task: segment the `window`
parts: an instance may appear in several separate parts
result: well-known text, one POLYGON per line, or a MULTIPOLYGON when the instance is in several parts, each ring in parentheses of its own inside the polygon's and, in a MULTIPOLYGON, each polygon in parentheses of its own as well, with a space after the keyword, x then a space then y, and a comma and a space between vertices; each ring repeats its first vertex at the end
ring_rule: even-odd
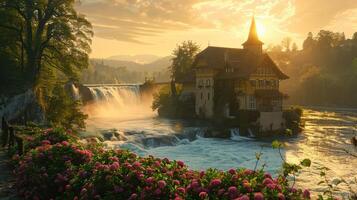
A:
POLYGON ((207 98, 209 101, 210 99, 210 93, 208 91, 207 98))
POLYGON ((265 84, 265 81, 263 80, 259 80, 258 83, 258 88, 264 88, 265 84))
POLYGON ((201 101, 203 98, 203 92, 201 92, 201 101))
POLYGON ((203 80, 199 80, 198 84, 198 88, 199 88, 203 87, 204 83, 203 80))
POLYGON ((249 96, 249 109, 256 109, 256 104, 254 96, 249 96))
POLYGON ((207 79, 206 82, 206 86, 209 87, 211 86, 210 79, 207 79))

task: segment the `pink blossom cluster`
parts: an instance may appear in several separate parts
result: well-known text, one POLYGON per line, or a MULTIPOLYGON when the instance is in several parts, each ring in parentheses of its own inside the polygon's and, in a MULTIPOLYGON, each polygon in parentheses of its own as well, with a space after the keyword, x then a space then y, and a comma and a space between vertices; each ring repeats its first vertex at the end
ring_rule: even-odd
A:
POLYGON ((290 187, 288 182, 282 175, 275 178, 265 172, 246 169, 232 169, 225 171, 210 169, 203 171, 190 170, 182 161, 171 161, 167 158, 161 159, 152 156, 140 157, 131 152, 122 150, 104 150, 100 147, 83 147, 68 141, 63 141, 56 143, 46 139, 41 141, 41 145, 29 151, 25 156, 18 158, 18 165, 16 169, 17 180, 16 185, 20 196, 25 199, 143 199, 171 199, 175 200, 192 199, 201 199, 246 200, 251 199, 255 200, 274 199, 310 199, 310 192, 290 187))

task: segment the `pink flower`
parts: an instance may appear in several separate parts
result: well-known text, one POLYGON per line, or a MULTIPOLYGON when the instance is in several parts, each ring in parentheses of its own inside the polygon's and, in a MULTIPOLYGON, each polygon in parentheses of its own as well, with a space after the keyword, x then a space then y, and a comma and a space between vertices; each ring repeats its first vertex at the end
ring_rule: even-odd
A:
POLYGON ((161 191, 158 187, 154 192, 155 195, 160 195, 161 193, 161 191))
POLYGON ((177 163, 180 167, 184 167, 184 162, 182 161, 177 161, 177 163))
POLYGON ((273 183, 269 184, 268 183, 267 188, 268 188, 272 190, 274 190, 276 187, 277 186, 273 183))
POLYGON ((221 180, 219 179, 213 179, 212 181, 211 179, 210 185, 213 187, 219 186, 221 184, 221 180))
POLYGON ((114 171, 120 168, 118 167, 120 166, 118 162, 113 162, 110 167, 111 170, 114 171))
POLYGON ((150 177, 146 179, 146 183, 148 184, 152 184, 154 180, 154 178, 152 177, 150 177))
POLYGON ((243 183, 243 187, 250 192, 251 191, 251 187, 250 183, 246 180, 244 180, 243 183))
POLYGON ((234 186, 232 186, 228 188, 229 195, 230 194, 234 194, 234 195, 238 193, 238 191, 236 187, 234 186))
POLYGON ((310 194, 309 190, 305 189, 303 193, 303 198, 308 199, 310 199, 310 194))
POLYGON ((60 143, 64 146, 69 146, 69 143, 67 141, 63 141, 60 143))
POLYGON ((178 185, 180 184, 180 181, 176 180, 173 180, 173 184, 178 185))
POLYGON ((182 187, 178 187, 180 188, 177 188, 177 191, 180 193, 185 194, 186 190, 186 189, 182 187))
POLYGON ((249 197, 246 195, 244 195, 240 197, 236 200, 249 200, 249 197))
POLYGON ((272 179, 272 177, 269 173, 265 173, 264 176, 265 178, 269 178, 272 179))
POLYGON ((129 199, 129 200, 133 200, 137 198, 138 195, 136 193, 132 193, 129 199))
POLYGON ((205 192, 201 192, 200 191, 199 196, 201 199, 204 199, 209 195, 205 192))
POLYGON ((50 145, 52 143, 48 140, 44 140, 40 143, 43 145, 50 145))
POLYGON ((284 194, 280 193, 278 195, 278 199, 281 200, 285 200, 285 198, 284 194))
POLYGON ((245 169, 243 173, 246 175, 250 175, 254 173, 254 171, 249 169, 245 169))
POLYGON ((219 189, 217 193, 219 195, 217 196, 221 196, 225 193, 225 189, 219 189))
POLYGON ((198 182, 197 181, 194 181, 191 183, 191 187, 194 188, 194 189, 199 187, 200 186, 198 182))
POLYGON ((141 163, 137 161, 133 163, 133 166, 137 168, 141 166, 141 163))
POLYGON ((161 189, 165 187, 166 186, 166 182, 164 180, 161 180, 159 181, 158 182, 159 189, 160 187, 161 189))
POLYGON ((258 193, 254 193, 254 200, 263 200, 264 198, 263 194, 260 192, 256 192, 258 193))
POLYGON ((265 185, 272 184, 274 183, 271 178, 265 178, 263 181, 264 186, 265 185))
POLYGON ((228 172, 233 175, 237 172, 236 171, 235 169, 229 169, 229 171, 228 172))

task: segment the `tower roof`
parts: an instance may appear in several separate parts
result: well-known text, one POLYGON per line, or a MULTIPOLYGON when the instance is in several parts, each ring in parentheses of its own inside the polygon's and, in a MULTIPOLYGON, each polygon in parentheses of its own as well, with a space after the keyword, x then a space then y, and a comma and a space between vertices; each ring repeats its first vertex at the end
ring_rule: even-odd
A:
POLYGON ((260 41, 257 33, 257 30, 255 20, 253 15, 252 19, 249 33, 247 41, 242 44, 245 45, 252 45, 256 44, 261 45, 264 43, 260 41))

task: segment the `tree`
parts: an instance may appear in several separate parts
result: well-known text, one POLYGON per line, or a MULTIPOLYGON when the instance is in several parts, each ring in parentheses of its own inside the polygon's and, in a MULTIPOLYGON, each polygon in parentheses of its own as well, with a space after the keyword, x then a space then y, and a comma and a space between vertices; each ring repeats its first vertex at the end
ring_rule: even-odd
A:
POLYGON ((174 81, 179 81, 181 80, 190 73, 192 73, 191 68, 195 57, 199 50, 199 46, 195 43, 191 41, 185 41, 176 47, 176 48, 173 52, 173 57, 171 66, 169 68, 171 72, 171 79, 174 81))
POLYGON ((59 126, 68 129, 81 129, 86 127, 84 121, 87 117, 87 115, 83 114, 80 109, 80 105, 81 105, 80 101, 74 101, 70 96, 65 90, 62 84, 57 84, 53 90, 53 95, 49 99, 49 110, 52 111, 48 113, 47 118, 48 122, 53 126, 59 126))
MULTIPOLYGON (((91 24, 82 15, 78 14, 74 8, 75 0, 0 0, 0 33, 1 37, 0 42, 0 63, 4 57, 8 57, 5 63, 7 69, 20 67, 23 77, 26 81, 23 85, 25 89, 29 89, 33 90, 37 98, 35 104, 40 106, 45 115, 49 119, 51 117, 48 111, 53 109, 52 105, 55 94, 56 85, 68 81, 77 81, 79 77, 79 73, 88 66, 91 38, 93 34, 91 24)), ((17 80, 12 80, 11 85, 16 84, 17 80)), ((68 109, 73 111, 73 115, 77 112, 73 109, 68 109)), ((72 107, 78 109, 76 104, 72 107)), ((9 75, 8 70, 6 75, 9 75)))
POLYGON ((298 47, 296 43, 294 42, 292 45, 292 51, 295 52, 298 50, 298 47))
POLYGON ((313 34, 310 32, 309 31, 307 38, 304 40, 303 45, 303 50, 312 49, 315 45, 315 41, 313 37, 313 34))
POLYGON ((289 52, 290 51, 290 47, 292 40, 290 37, 287 37, 282 40, 282 45, 286 52, 289 52))
POLYGON ((41 78, 41 74, 45 71, 58 71, 72 78, 78 78, 78 72, 82 69, 87 67, 88 63, 88 54, 90 51, 90 45, 92 34, 91 25, 83 16, 78 14, 74 8, 75 0, 0 0, 0 9, 1 17, 6 20, 0 20, 0 32, 5 31, 13 33, 16 37, 15 43, 19 44, 24 51, 21 59, 24 61, 24 66, 32 87, 38 86, 41 78))

